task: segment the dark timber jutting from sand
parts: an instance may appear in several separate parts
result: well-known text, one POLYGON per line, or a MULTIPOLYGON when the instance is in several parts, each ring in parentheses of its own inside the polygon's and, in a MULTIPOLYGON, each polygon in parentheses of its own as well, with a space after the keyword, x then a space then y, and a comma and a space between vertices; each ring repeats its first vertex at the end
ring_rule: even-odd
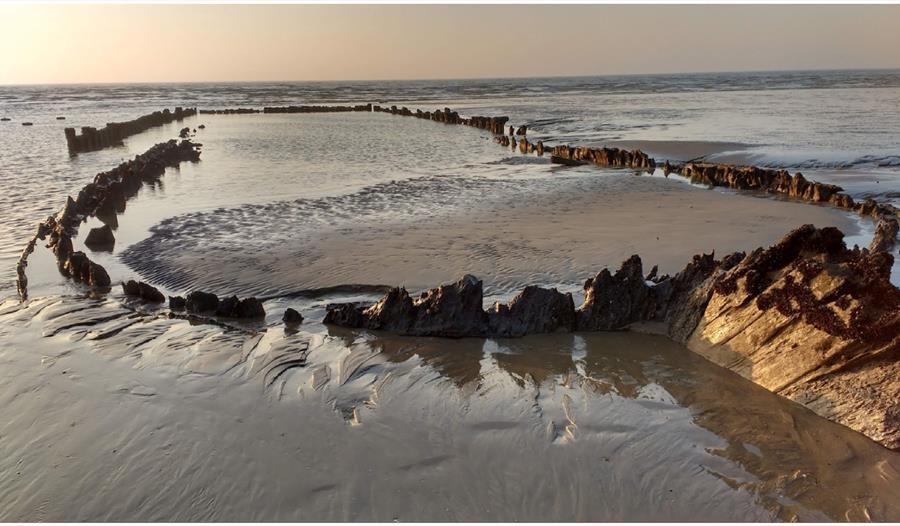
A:
POLYGON ((484 312, 481 280, 468 275, 457 282, 426 291, 414 299, 402 288, 394 288, 374 305, 331 304, 324 322, 347 327, 374 329, 415 336, 464 337, 516 337, 534 333, 619 330, 654 321, 650 329, 665 334, 712 361, 737 372, 767 388, 803 404, 825 417, 861 432, 891 448, 900 449, 900 422, 895 401, 900 398, 900 290, 889 282, 893 257, 888 253, 846 248, 840 230, 804 225, 767 249, 759 248, 749 255, 734 253, 716 261, 712 254, 697 256, 677 275, 657 277, 655 269, 645 277, 640 256, 631 256, 614 274, 605 269, 584 283, 585 302, 576 310, 571 294, 529 286, 507 304, 497 304, 484 312))
POLYGON ((52 252, 63 275, 94 288, 107 289, 111 284, 109 276, 105 269, 92 261, 82 252, 73 251, 72 238, 77 235, 80 224, 88 217, 96 217, 108 225, 117 225, 117 214, 124 212, 126 201, 137 194, 143 184, 155 181, 163 175, 167 167, 176 166, 185 161, 198 161, 200 153, 190 141, 179 141, 173 140, 157 144, 145 152, 109 171, 97 174, 93 180, 80 191, 76 199, 69 197, 63 210, 39 224, 36 234, 26 247, 17 265, 17 285, 20 296, 27 299, 27 277, 25 271, 28 259, 38 240, 47 240, 47 246, 52 252))
MULTIPOLYGON (((504 338, 539 333, 633 329, 663 333, 695 352, 815 411, 819 415, 857 430, 889 448, 900 449, 900 301, 900 290, 889 281, 899 226, 896 207, 867 199, 858 204, 838 186, 807 181, 801 173, 726 164, 688 163, 676 165, 664 163, 664 174, 677 173, 695 183, 776 194, 812 203, 825 204, 872 218, 876 223, 874 239, 868 248, 846 247, 840 230, 805 225, 790 232, 775 245, 717 259, 711 254, 697 255, 675 276, 658 276, 655 267, 645 275, 641 258, 634 254, 614 273, 604 269, 584 283, 585 301, 577 309, 570 294, 530 285, 507 304, 497 304, 484 311, 482 281, 470 275, 413 297, 403 288, 392 288, 380 301, 369 305, 350 303, 328 305, 325 323, 415 336, 504 338)), ((111 232, 128 198, 135 196, 143 183, 159 179, 168 167, 199 159, 198 145, 187 140, 162 143, 112 170, 99 174, 58 214, 43 221, 21 256, 17 267, 19 295, 27 297, 26 261, 38 240, 47 240, 62 274, 104 293, 112 285, 104 268, 72 248, 72 240, 85 217, 95 216, 107 225, 91 232, 91 244, 106 250, 116 242, 111 232)), ((461 116, 451 109, 428 111, 366 104, 351 106, 295 106, 263 108, 262 113, 380 112, 490 130, 497 144, 540 156, 549 151, 554 162, 654 171, 658 163, 641 151, 529 143, 526 126, 507 126, 508 117, 461 116)), ((185 297, 170 297, 170 309, 228 317, 260 318, 266 315, 261 302, 254 298, 220 298, 211 292, 193 291, 185 297)), ((171 122, 197 112, 176 108, 176 113, 156 112, 153 118, 115 125, 77 137, 66 129, 70 147, 96 149, 164 121, 171 122)), ((147 283, 130 281, 122 284, 126 295, 151 303, 163 303, 164 295, 147 283)), ((200 110, 220 114, 260 113, 252 109, 200 110)), ((303 319, 293 311, 284 319, 293 323, 303 319)))
POLYGON ((107 123, 105 127, 98 129, 91 127, 81 127, 81 135, 77 135, 75 128, 65 128, 65 135, 69 152, 74 153, 93 151, 121 144, 123 139, 143 132, 151 128, 165 125, 174 122, 178 122, 197 113, 195 108, 184 109, 177 106, 173 111, 166 109, 142 116, 131 121, 107 123))

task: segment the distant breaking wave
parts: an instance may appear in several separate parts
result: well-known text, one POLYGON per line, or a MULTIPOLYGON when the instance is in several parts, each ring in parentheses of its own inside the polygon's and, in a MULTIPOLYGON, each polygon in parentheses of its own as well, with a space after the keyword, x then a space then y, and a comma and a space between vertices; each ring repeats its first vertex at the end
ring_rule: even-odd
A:
POLYGON ((900 70, 832 70, 828 71, 792 71, 623 75, 603 76, 436 80, 395 81, 228 83, 180 83, 152 85, 142 84, 26 86, 0 87, 0 103, 87 103, 94 102, 113 103, 141 98, 143 103, 164 106, 176 100, 199 106, 246 105, 307 103, 314 100, 322 103, 356 101, 382 102, 415 100, 420 101, 458 99, 486 99, 515 96, 530 96, 600 94, 642 94, 719 91, 749 91, 879 88, 900 88, 900 70))

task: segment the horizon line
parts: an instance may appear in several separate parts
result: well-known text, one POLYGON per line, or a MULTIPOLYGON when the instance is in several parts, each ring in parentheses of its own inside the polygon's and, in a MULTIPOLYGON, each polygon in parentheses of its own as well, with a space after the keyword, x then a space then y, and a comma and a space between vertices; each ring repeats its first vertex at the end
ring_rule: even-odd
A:
POLYGON ((900 65, 890 67, 844 68, 793 68, 754 70, 716 70, 672 72, 582 74, 531 75, 525 76, 471 77, 421 78, 367 79, 329 79, 307 80, 298 79, 258 80, 198 80, 186 81, 180 80, 152 81, 103 81, 81 82, 42 82, 0 83, 0 87, 47 86, 84 86, 117 85, 168 84, 260 84, 283 83, 325 83, 346 82, 350 83, 373 82, 429 82, 452 81, 545 79, 614 77, 665 76, 719 74, 736 74, 804 72, 851 72, 874 71, 900 71, 900 65))

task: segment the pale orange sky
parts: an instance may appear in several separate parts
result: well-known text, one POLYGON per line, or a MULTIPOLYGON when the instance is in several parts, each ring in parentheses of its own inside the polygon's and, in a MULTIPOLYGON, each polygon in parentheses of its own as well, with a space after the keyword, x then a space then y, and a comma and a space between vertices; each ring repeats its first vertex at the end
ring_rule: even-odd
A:
POLYGON ((794 69, 900 68, 900 5, 826 6, 595 5, 591 6, 486 5, 273 5, 269 6, 225 5, 1 5, 0 10, 0 84, 37 83, 455 78, 794 69))

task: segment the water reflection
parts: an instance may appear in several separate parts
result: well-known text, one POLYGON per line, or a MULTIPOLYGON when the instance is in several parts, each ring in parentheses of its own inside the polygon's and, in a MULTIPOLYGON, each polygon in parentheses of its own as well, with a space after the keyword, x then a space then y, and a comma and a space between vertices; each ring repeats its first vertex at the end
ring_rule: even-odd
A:
MULTIPOLYGON (((709 463, 705 468, 734 490, 755 493, 758 503, 782 520, 821 518, 861 521, 900 517, 900 457, 857 433, 819 417, 803 407, 767 391, 733 373, 716 366, 665 338, 626 332, 588 334, 542 335, 513 340, 445 340, 364 333, 369 346, 393 364, 417 360, 461 390, 472 392, 496 405, 533 398, 540 414, 570 440, 601 440, 611 432, 624 433, 632 440, 646 440, 648 422, 639 413, 656 413, 677 421, 679 410, 688 410, 687 425, 709 431, 722 440, 718 445, 705 445, 703 456, 722 459, 724 464, 709 463), (496 385, 501 374, 515 389, 487 387, 496 385), (613 413, 604 412, 604 406, 617 406, 613 413)), ((679 426, 663 426, 649 432, 654 441, 672 440, 672 453, 679 451, 680 436, 652 436, 657 432, 680 433, 679 426)), ((331 329, 330 334, 352 339, 353 331, 331 329)))
MULTIPOLYGON (((134 311, 112 298, 49 297, 0 305, 0 357, 8 374, 0 375, 14 401, 0 407, 5 420, 4 445, 30 451, 29 487, 52 488, 29 496, 63 503, 78 496, 50 481, 79 473, 80 488, 94 487, 114 470, 141 479, 129 488, 155 495, 171 484, 173 465, 190 469, 225 502, 252 509, 259 519, 284 516, 270 513, 285 494, 300 495, 309 518, 357 517, 388 521, 398 509, 409 511, 404 518, 456 520, 888 520, 900 517, 900 457, 855 432, 825 420, 660 337, 627 332, 544 335, 512 340, 410 338, 305 324, 298 333, 274 329, 226 327, 134 311), (80 461, 57 469, 55 458, 32 444, 36 427, 47 444, 66 443, 78 449, 80 461), (175 449, 160 457, 149 432, 159 430, 160 420, 179 437, 160 436, 175 449), (53 414, 60 409, 90 416, 75 430, 53 414), (121 437, 136 444, 130 455, 110 457, 108 452, 121 437), (321 474, 318 480, 295 475, 311 462, 321 474), (71 395, 72 382, 94 394, 71 395), (122 404, 119 393, 126 393, 140 408, 122 404), (248 496, 243 483, 259 488, 248 496)), ((95 496, 95 506, 123 518, 142 517, 113 494, 95 496)), ((0 498, 10 517, 23 517, 30 501, 0 498)), ((23 483, 13 479, 0 484, 0 495, 15 495, 23 483)), ((172 502, 161 499, 157 511, 171 517, 172 502)), ((54 517, 65 517, 69 506, 58 503, 54 517)), ((17 457, 12 454, 1 467, 11 468, 17 457)), ((177 511, 192 517, 189 505, 177 511)))

